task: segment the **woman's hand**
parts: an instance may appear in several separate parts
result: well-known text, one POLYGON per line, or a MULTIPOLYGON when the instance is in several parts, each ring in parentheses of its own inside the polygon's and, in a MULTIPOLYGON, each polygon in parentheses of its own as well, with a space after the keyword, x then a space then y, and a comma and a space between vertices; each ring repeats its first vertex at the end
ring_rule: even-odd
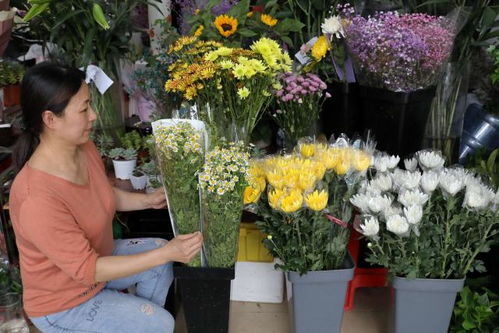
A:
POLYGON ((160 209, 166 207, 166 197, 165 192, 163 188, 160 188, 156 190, 156 191, 149 194, 146 194, 146 204, 147 208, 160 209))
POLYGON ((194 233, 182 235, 179 235, 168 242, 163 248, 168 259, 168 261, 175 261, 183 263, 189 263, 200 250, 202 246, 203 240, 203 235, 199 231, 194 233))

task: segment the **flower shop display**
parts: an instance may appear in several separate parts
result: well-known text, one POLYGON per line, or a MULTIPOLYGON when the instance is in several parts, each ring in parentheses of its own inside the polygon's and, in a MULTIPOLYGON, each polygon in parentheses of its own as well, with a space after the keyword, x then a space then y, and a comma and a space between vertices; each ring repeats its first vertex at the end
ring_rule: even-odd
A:
POLYGON ((243 192, 247 184, 246 179, 249 161, 249 153, 245 151, 244 144, 240 143, 231 143, 226 147, 216 147, 206 154, 206 162, 199 176, 202 201, 204 246, 208 267, 230 268, 234 266, 237 256, 239 236, 239 227, 241 220, 243 204, 243 192))
POLYGON ((273 111, 273 116, 280 128, 284 131, 286 147, 293 148, 297 143, 299 138, 314 134, 313 131, 319 116, 319 112, 325 99, 331 96, 328 92, 325 93, 326 85, 317 75, 309 73, 304 75, 289 73, 284 73, 280 80, 282 88, 273 92, 276 98, 277 110, 273 111))
POLYGON ((256 224, 268 236, 265 243, 274 257, 280 260, 278 267, 287 272, 287 277, 290 284, 287 289, 292 325, 296 332, 340 332, 345 293, 348 282, 353 277, 353 264, 347 254, 347 246, 349 235, 348 225, 352 216, 352 212, 349 200, 360 180, 364 178, 372 159, 368 149, 353 148, 343 137, 331 145, 301 142, 297 147, 297 153, 280 156, 272 156, 266 159, 253 161, 249 174, 249 185, 245 191, 245 203, 263 219, 256 224))
MULTIPOLYGON (((200 201, 198 186, 198 174, 203 165, 205 150, 204 124, 199 121, 168 119, 166 120, 159 120, 153 123, 153 129, 156 146, 155 151, 162 177, 164 187, 167 195, 168 209, 173 230, 175 235, 192 233, 201 230, 200 201)), ((196 266, 201 266, 201 257, 197 255, 189 265, 196 266)))
POLYGON ((368 261, 388 268, 395 277, 393 284, 396 291, 396 332, 420 332, 425 331, 446 332, 448 327, 457 292, 462 288, 467 273, 474 270, 483 271, 484 265, 475 257, 481 252, 487 251, 494 237, 498 234, 499 218, 497 210, 499 195, 496 189, 492 189, 471 172, 459 167, 448 168, 444 167, 445 160, 438 151, 418 151, 413 158, 404 160, 406 171, 396 168, 399 158, 382 155, 376 157, 374 163, 377 174, 361 184, 359 191, 350 201, 362 212, 362 221, 358 230, 369 239, 370 254, 368 261))
POLYGON ((102 94, 98 90, 95 85, 91 85, 92 104, 94 109, 99 115, 96 123, 99 129, 114 137, 121 132, 123 124, 120 101, 122 93, 121 87, 117 82, 119 77, 118 62, 128 53, 130 40, 133 29, 131 16, 134 8, 141 4, 147 4, 149 0, 140 0, 122 1, 118 0, 106 1, 86 1, 70 0, 62 1, 49 0, 45 1, 34 1, 29 4, 29 10, 23 20, 29 22, 33 31, 37 31, 42 27, 47 30, 47 35, 41 35, 45 42, 51 42, 56 44, 59 51, 52 52, 51 56, 79 68, 94 64, 101 68, 114 82, 112 87, 102 94))
POLYGON ((25 68, 20 63, 9 61, 0 61, 0 89, 3 89, 3 102, 4 106, 8 107, 20 104, 20 82, 21 82, 25 72, 25 68))
POLYGON ((191 27, 190 34, 205 40, 215 40, 234 47, 240 47, 253 39, 264 37, 268 37, 292 47, 294 43, 288 34, 299 31, 303 28, 304 24, 297 20, 279 14, 277 3, 267 5, 266 12, 252 11, 249 0, 231 1, 209 0, 203 8, 196 10, 187 20, 191 27), (283 18, 277 18, 278 15, 283 18))
POLYGON ((271 90, 279 85, 277 81, 280 74, 290 70, 291 60, 288 54, 282 51, 279 45, 273 40, 263 37, 251 44, 250 49, 230 48, 213 41, 198 41, 196 37, 182 37, 170 48, 169 53, 176 55, 180 58, 167 69, 171 72, 172 78, 166 82, 165 87, 167 91, 180 94, 185 100, 197 103, 200 117, 208 126, 213 146, 223 137, 230 141, 243 141, 248 144, 251 134, 257 122, 272 99, 271 90))

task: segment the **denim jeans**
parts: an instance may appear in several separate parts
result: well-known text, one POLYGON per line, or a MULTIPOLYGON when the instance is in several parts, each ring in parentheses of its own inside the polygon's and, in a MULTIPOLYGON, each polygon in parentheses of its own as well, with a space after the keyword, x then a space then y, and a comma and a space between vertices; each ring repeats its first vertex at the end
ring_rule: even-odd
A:
MULTIPOLYGON (((169 312, 163 308, 169 288, 173 280, 172 262, 138 274, 108 282, 103 290, 87 301, 70 309, 40 317, 30 318, 35 326, 44 333, 75 332, 118 333, 172 333, 174 329, 174 319, 169 312), (127 294, 120 291, 136 284, 136 295, 127 294)), ((167 241, 162 239, 148 238, 116 240, 113 255, 127 255, 139 253, 163 246, 167 241)))

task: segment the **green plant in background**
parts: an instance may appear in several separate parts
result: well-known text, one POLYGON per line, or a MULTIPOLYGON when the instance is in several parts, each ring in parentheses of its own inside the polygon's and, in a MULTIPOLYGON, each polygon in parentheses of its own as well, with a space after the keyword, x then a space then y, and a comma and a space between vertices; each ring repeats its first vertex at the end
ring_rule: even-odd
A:
POLYGON ((5 86, 18 84, 21 82, 25 72, 24 66, 19 63, 10 61, 0 61, 0 87, 5 87, 5 86))
POLYGON ((494 64, 494 68, 492 73, 490 74, 490 78, 493 84, 499 83, 499 47, 496 45, 491 45, 487 50, 492 57, 494 64))
POLYGON ((137 156, 137 152, 135 149, 131 148, 126 149, 122 148, 114 148, 109 151, 108 156, 113 160, 132 160, 136 158, 137 156))
POLYGON ((481 292, 471 290, 467 285, 459 294, 459 299, 455 304, 453 320, 449 332, 452 333, 499 333, 499 296, 484 287, 481 292))
POLYGON ((157 39, 159 46, 158 52, 153 54, 150 50, 146 51, 142 59, 147 64, 135 70, 132 76, 137 86, 147 99, 154 102, 156 107, 150 117, 153 120, 168 118, 172 118, 173 111, 179 108, 181 99, 176 95, 166 92, 164 88, 164 84, 170 77, 169 72, 165 69, 177 59, 169 55, 167 51, 171 44, 178 39, 179 35, 176 29, 169 23, 165 20, 157 20, 156 25, 161 29, 157 39))
POLYGON ((249 155, 244 144, 240 141, 221 147, 217 146, 206 155, 206 161, 199 177, 202 196, 202 205, 204 246, 208 267, 221 267, 228 268, 234 266, 237 256, 239 237, 239 229, 243 208, 243 193, 247 183, 246 176, 249 166, 249 155))
POLYGON ((126 149, 133 149, 137 151, 139 151, 144 148, 145 144, 143 139, 140 134, 136 131, 130 131, 120 136, 119 139, 121 143, 121 146, 126 149))
POLYGON ((22 294, 22 286, 20 272, 18 266, 10 265, 4 262, 0 262, 0 291, 4 293, 9 292, 14 292, 22 294))
POLYGON ((107 156, 108 152, 113 148, 114 148, 114 142, 113 138, 103 133, 98 133, 92 132, 91 134, 91 138, 95 145, 101 156, 107 156))
POLYGON ((244 46, 245 42, 262 37, 268 37, 284 43, 291 47, 295 46, 289 34, 301 31, 305 24, 295 19, 289 18, 289 13, 281 11, 276 1, 268 1, 265 5, 265 12, 263 13, 252 11, 249 0, 243 0, 233 5, 228 4, 227 8, 218 8, 223 6, 219 0, 209 0, 202 10, 196 11, 193 15, 188 18, 187 22, 192 26, 191 33, 201 39, 216 40, 230 46, 239 47, 244 46))
MULTIPOLYGON (((180 121, 172 126, 163 126, 157 129, 154 134, 158 164, 160 170, 167 195, 170 218, 175 235, 192 233, 201 230, 200 203, 198 187, 198 173, 203 164, 204 158, 204 143, 202 139, 202 133, 194 128, 187 122, 180 121)), ((201 266, 200 256, 198 254, 189 265, 194 266, 201 266)))
MULTIPOLYGON (((23 20, 30 23, 31 30, 44 29, 49 32, 44 41, 55 43, 58 48, 57 54, 51 55, 57 58, 62 58, 66 63, 79 68, 94 64, 98 66, 116 82, 119 76, 118 61, 129 53, 129 43, 133 29, 131 17, 132 9, 141 4, 154 4, 155 0, 100 0, 92 1, 70 0, 61 1, 51 0, 29 0, 27 13, 23 20)), ((99 116, 97 120, 98 128, 113 136, 117 135, 122 130, 122 121, 118 95, 113 97, 113 89, 109 89, 102 96, 92 84, 91 86, 92 104, 99 116)))
POLYGON ((478 150, 475 154, 471 156, 467 164, 467 167, 475 172, 479 175, 483 177, 495 187, 499 187, 499 160, 498 156, 499 152, 499 148, 497 148, 487 157, 485 150, 478 150))

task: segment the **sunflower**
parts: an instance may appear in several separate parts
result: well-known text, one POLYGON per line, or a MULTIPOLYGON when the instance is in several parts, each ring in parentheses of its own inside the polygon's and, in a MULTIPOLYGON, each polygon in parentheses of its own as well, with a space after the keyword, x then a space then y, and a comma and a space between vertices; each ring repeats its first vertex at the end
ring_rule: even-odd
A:
POLYGON ((260 18, 262 23, 266 24, 268 26, 272 27, 276 25, 278 21, 278 20, 274 18, 270 15, 266 14, 261 14, 260 18))
POLYGON ((235 33, 237 29, 238 23, 237 19, 231 16, 225 15, 221 15, 216 17, 214 24, 217 29, 222 36, 227 37, 231 36, 235 33))

